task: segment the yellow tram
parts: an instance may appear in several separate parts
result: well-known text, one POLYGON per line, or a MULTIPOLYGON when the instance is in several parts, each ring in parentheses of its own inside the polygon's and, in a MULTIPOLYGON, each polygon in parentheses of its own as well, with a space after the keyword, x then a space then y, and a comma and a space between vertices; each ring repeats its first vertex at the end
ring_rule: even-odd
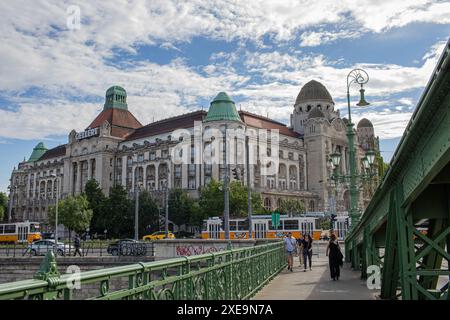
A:
POLYGON ((0 224, 0 243, 31 243, 42 238, 40 230, 40 226, 38 222, 34 222, 24 221, 26 222, 8 223, 4 224, 0 224))
MULTIPOLYGON (((314 240, 318 240, 321 238, 322 230, 317 226, 318 222, 318 218, 314 217, 289 217, 286 215, 281 215, 279 224, 277 228, 272 224, 271 215, 258 215, 252 217, 252 234, 253 238, 258 239, 266 238, 271 239, 284 237, 287 233, 291 232, 294 237, 298 238, 309 233, 314 240)), ((202 239, 225 239, 225 235, 222 218, 214 217, 209 219, 205 220, 202 235, 202 239)), ((230 219, 230 239, 248 239, 249 237, 248 219, 242 218, 238 218, 236 219, 230 219)))

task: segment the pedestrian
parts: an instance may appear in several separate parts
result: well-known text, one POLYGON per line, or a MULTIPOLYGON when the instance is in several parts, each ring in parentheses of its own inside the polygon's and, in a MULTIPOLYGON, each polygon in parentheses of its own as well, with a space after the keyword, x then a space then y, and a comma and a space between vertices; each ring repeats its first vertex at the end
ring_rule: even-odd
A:
POLYGON ((343 255, 341 251, 340 247, 335 234, 334 233, 330 235, 330 240, 327 247, 326 254, 329 258, 330 273, 333 281, 339 280, 340 274, 340 268, 343 264, 343 255))
POLYGON ((288 270, 290 270, 292 273, 293 263, 293 257, 294 253, 296 250, 296 244, 297 242, 295 238, 293 237, 291 232, 289 232, 286 236, 284 240, 285 244, 286 256, 287 254, 288 270))
POLYGON ((300 236, 297 240, 298 255, 299 261, 299 266, 300 268, 303 264, 303 249, 302 240, 304 239, 300 234, 300 236))
POLYGON ((82 256, 80 248, 81 246, 81 240, 78 234, 76 234, 74 241, 75 250, 74 255, 75 257, 78 251, 78 253, 81 257, 82 256))
POLYGON ((303 250, 302 251, 303 255, 304 271, 305 273, 307 269, 308 260, 309 262, 309 269, 312 270, 312 241, 313 241, 310 235, 308 234, 307 233, 304 237, 304 239, 302 241, 302 246, 303 250))

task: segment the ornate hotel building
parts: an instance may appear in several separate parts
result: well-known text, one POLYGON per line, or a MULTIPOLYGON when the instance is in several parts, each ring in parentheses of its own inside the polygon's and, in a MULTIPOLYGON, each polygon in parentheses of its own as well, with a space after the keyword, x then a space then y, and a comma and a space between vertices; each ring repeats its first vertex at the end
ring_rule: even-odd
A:
MULTIPOLYGON (((245 132, 266 130, 279 133, 278 169, 266 175, 258 158, 250 167, 250 182, 244 173, 241 178, 245 185, 250 184, 253 191, 260 192, 266 209, 276 209, 282 199, 293 198, 303 201, 307 211, 328 211, 334 202, 336 211, 345 211, 348 206, 348 192, 344 186, 335 187, 331 181, 332 168, 329 155, 336 151, 343 155, 339 171, 344 174, 349 172, 348 144, 346 134, 346 119, 341 117, 328 90, 320 83, 313 80, 302 86, 294 105, 290 126, 263 116, 244 111, 237 111, 234 103, 223 91, 212 101, 208 112, 201 110, 142 125, 128 109, 126 91, 117 85, 107 89, 103 111, 81 132, 71 131, 68 136, 68 143, 49 150, 41 142, 34 148, 29 159, 20 163, 12 172, 10 182, 10 216, 13 221, 30 220, 46 223, 48 206, 54 205, 57 193, 61 198, 83 192, 87 181, 95 178, 106 195, 115 184, 123 185, 131 194, 136 186, 152 191, 156 195, 167 188, 183 188, 193 197, 199 197, 199 189, 213 179, 220 180, 224 178, 224 166, 220 164, 208 164, 203 157, 215 153, 208 130, 228 128, 245 132), (182 155, 187 160, 180 164, 174 161, 173 154, 182 155), (181 130, 185 134, 181 137, 177 134, 181 130)), ((357 162, 362 168, 362 160, 367 150, 380 150, 370 120, 364 119, 359 122, 355 131, 357 162)), ((267 148, 267 155, 273 157, 271 144, 263 145, 258 137, 249 138, 259 152, 267 148)), ((368 195, 361 191, 360 205, 364 206, 368 195)), ((241 156, 245 151, 245 147, 237 145, 236 150, 241 156)), ((240 166, 245 170, 245 165, 230 163, 230 170, 240 166)), ((221 146, 216 154, 224 152, 221 146)))

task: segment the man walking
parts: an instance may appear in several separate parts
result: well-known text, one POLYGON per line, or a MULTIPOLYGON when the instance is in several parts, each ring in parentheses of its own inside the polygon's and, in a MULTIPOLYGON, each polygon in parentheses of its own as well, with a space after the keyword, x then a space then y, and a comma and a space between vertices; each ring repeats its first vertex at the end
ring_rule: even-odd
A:
POLYGON ((75 257, 78 251, 78 253, 81 257, 82 256, 80 248, 81 246, 81 240, 78 234, 76 234, 74 241, 75 250, 74 255, 75 257))
POLYGON ((284 240, 285 244, 286 256, 287 254, 288 270, 290 270, 292 273, 293 263, 293 257, 294 253, 296 250, 296 239, 293 237, 291 232, 289 232, 285 238, 284 240))

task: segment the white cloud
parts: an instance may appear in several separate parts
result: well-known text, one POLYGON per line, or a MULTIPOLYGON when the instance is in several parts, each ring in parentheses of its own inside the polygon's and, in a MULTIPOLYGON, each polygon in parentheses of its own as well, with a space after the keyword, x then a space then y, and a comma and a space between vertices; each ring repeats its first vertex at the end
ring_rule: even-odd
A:
MULTIPOLYGON (((443 18, 437 22, 447 22, 449 10, 445 3, 393 1, 386 2, 372 1, 348 2, 324 1, 249 1, 245 2, 225 1, 154 1, 122 0, 102 2, 81 2, 81 29, 69 31, 66 26, 66 8, 74 3, 70 1, 18 1, 1 3, 0 38, 0 94, 20 107, 15 111, 0 109, 0 117, 8 120, 0 129, 0 137, 41 138, 56 134, 68 134, 68 128, 81 129, 88 125, 103 104, 80 102, 76 99, 99 100, 110 85, 117 84, 127 88, 130 110, 144 123, 186 111, 198 106, 199 99, 211 99, 218 91, 225 90, 240 97, 243 105, 258 113, 267 113, 279 120, 287 120, 294 100, 302 84, 313 78, 322 81, 337 100, 345 97, 345 77, 350 68, 338 68, 334 62, 321 55, 287 54, 275 51, 250 53, 245 51, 245 42, 241 44, 247 70, 237 72, 232 65, 242 57, 238 52, 216 54, 211 57, 211 64, 203 68, 203 74, 180 59, 163 66, 149 61, 115 60, 115 50, 122 50, 132 54, 138 51, 140 45, 153 44, 169 50, 177 50, 177 43, 191 41, 193 37, 202 36, 212 39, 260 41, 263 36, 271 36, 275 42, 294 40, 301 30, 303 45, 312 45, 345 37, 357 37, 355 26, 362 26, 361 32, 373 31, 377 32, 416 21, 430 21, 434 17, 443 18), (41 93, 30 99, 16 98, 31 88, 37 88, 41 93), (310 31, 330 24, 339 25, 338 31, 310 31), (257 84, 250 80, 253 75, 260 76, 263 80, 257 84)), ((417 67, 370 64, 361 65, 369 72, 371 79, 366 93, 377 98, 392 93, 399 93, 424 86, 435 63, 442 43, 438 43, 417 67)))
POLYGON ((305 32, 301 34, 300 38, 301 42, 300 41, 300 46, 305 47, 313 47, 343 39, 355 38, 360 37, 361 33, 357 31, 343 30, 338 32, 318 31, 320 32, 311 31, 305 32))

